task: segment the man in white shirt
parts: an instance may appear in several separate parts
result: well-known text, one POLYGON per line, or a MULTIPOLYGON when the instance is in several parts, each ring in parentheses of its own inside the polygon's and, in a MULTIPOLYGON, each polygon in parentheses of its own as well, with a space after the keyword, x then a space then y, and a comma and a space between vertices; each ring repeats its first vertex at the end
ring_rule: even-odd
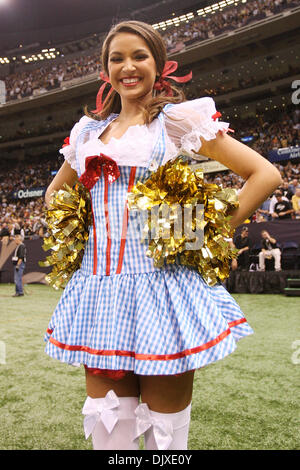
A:
POLYGON ((269 233, 265 230, 261 231, 262 239, 262 250, 259 254, 259 271, 265 271, 265 258, 270 259, 273 257, 275 261, 275 271, 281 271, 281 250, 277 247, 277 243, 275 238, 269 235, 269 233))

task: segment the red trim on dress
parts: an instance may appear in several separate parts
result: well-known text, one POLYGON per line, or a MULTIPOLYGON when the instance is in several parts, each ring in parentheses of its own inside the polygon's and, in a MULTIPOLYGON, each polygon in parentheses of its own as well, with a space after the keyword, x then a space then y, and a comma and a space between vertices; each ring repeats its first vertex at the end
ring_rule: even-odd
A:
POLYGON ((111 260, 110 256, 111 244, 111 236, 110 225, 108 207, 108 177, 106 173, 105 175, 105 179, 104 200, 105 216, 106 224, 107 238, 106 259, 106 275, 109 276, 110 274, 110 264, 111 260))
MULTIPOLYGON (((121 239, 119 257, 116 273, 116 274, 120 274, 122 269, 123 260, 125 247, 126 239, 128 224, 128 213, 127 198, 126 198, 124 211, 123 216, 122 232, 121 239)), ((131 169, 128 187, 127 192, 128 193, 130 192, 133 186, 135 178, 136 171, 136 167, 132 167, 131 169)))
POLYGON ((86 352, 90 354, 104 356, 118 356, 133 357, 137 360, 173 360, 185 357, 189 355, 195 354, 208 349, 214 346, 221 341, 227 337, 231 332, 231 328, 247 321, 246 318, 243 318, 229 323, 229 328, 223 332, 214 339, 200 346, 182 351, 178 353, 164 355, 142 354, 137 354, 133 351, 115 350, 99 350, 90 348, 86 346, 68 345, 60 342, 51 337, 49 339, 50 342, 56 346, 62 349, 72 351, 82 351, 86 352))
POLYGON ((97 238, 96 229, 95 218, 92 203, 92 197, 90 197, 91 203, 91 208, 93 224, 93 240, 94 244, 93 251, 93 275, 96 275, 97 271, 97 238))
POLYGON ((98 375, 115 380, 119 380, 125 377, 130 371, 126 370, 116 370, 104 369, 90 368, 85 365, 84 364, 85 369, 91 374, 94 375, 98 375))
POLYGON ((246 318, 242 318, 237 320, 236 320, 228 323, 229 327, 230 328, 234 327, 238 325, 247 321, 246 318))

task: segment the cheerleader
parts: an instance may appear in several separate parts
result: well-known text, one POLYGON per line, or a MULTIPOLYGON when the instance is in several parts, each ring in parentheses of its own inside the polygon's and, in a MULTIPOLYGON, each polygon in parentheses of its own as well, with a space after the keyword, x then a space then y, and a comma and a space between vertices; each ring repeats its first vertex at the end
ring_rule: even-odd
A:
POLYGON ((85 437, 92 436, 93 449, 139 449, 139 437, 144 433, 146 449, 187 449, 194 374, 196 370, 225 357, 234 351, 238 340, 253 333, 238 305, 220 283, 209 287, 198 272, 180 264, 166 264, 161 268, 155 267, 139 237, 131 236, 136 214, 128 212, 127 197, 135 183, 148 177, 160 166, 176 156, 180 150, 200 152, 204 156, 217 160, 244 179, 245 183, 239 194, 239 207, 232 212, 231 224, 234 229, 258 208, 281 182, 280 173, 265 158, 227 134, 230 124, 219 121, 214 101, 210 96, 187 102, 184 95, 170 80, 185 81, 190 77, 175 77, 170 75, 176 68, 176 63, 167 61, 166 48, 159 33, 147 24, 136 21, 121 22, 110 30, 103 44, 102 54, 103 80, 112 86, 102 104, 103 85, 99 91, 96 111, 85 110, 85 114, 73 128, 61 151, 66 160, 45 193, 48 206, 51 194, 65 183, 72 187, 78 178, 91 192, 92 221, 81 267, 73 275, 66 287, 51 318, 45 338, 47 354, 65 363, 85 366, 87 399, 83 407, 85 437))

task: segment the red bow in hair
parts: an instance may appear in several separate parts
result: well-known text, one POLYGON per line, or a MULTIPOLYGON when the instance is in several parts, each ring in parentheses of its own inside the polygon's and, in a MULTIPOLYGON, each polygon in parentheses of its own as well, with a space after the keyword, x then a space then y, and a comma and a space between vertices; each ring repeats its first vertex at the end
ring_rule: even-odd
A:
POLYGON ((100 77, 105 83, 102 84, 98 92, 96 99, 96 109, 91 112, 96 113, 98 113, 102 111, 104 104, 108 97, 109 97, 113 90, 113 88, 111 87, 104 101, 104 102, 102 102, 102 98, 104 90, 107 84, 110 84, 109 78, 102 72, 100 72, 100 77))
POLYGON ((104 154, 100 154, 100 156, 98 155, 87 157, 85 161, 85 167, 86 169, 79 179, 79 180, 88 190, 92 189, 99 179, 101 175, 103 166, 103 171, 104 175, 107 179, 110 184, 114 182, 120 175, 120 172, 117 163, 112 159, 104 154))
POLYGON ((164 79, 168 78, 173 80, 179 83, 183 83, 188 81, 191 80, 192 76, 192 70, 189 74, 185 75, 187 76, 179 77, 168 75, 178 69, 178 63, 175 61, 167 61, 165 64, 163 71, 159 79, 155 82, 154 87, 154 89, 160 91, 164 90, 165 91, 167 96, 173 96, 173 94, 170 83, 164 79))
MULTIPOLYGON (((178 63, 175 61, 166 61, 163 71, 159 79, 154 83, 154 89, 160 91, 165 90, 167 96, 174 96, 169 82, 164 79, 167 78, 171 79, 179 83, 183 83, 191 80, 192 76, 192 71, 184 77, 179 77, 168 75, 178 69, 178 63)), ((103 93, 107 84, 110 84, 109 78, 102 72, 100 72, 100 77, 105 83, 102 84, 98 92, 96 100, 96 108, 92 113, 98 113, 102 111, 105 102, 112 92, 113 88, 109 90, 104 102, 102 102, 103 93)))

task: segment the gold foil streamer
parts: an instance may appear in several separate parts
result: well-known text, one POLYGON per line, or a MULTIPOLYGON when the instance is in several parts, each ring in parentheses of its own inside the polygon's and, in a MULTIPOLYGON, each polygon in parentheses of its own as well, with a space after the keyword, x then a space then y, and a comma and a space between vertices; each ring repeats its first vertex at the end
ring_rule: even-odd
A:
POLYGON ((54 192, 51 196, 49 207, 45 212, 46 220, 48 227, 49 236, 44 239, 43 247, 44 251, 52 250, 51 255, 46 257, 46 261, 39 261, 39 265, 44 267, 53 266, 52 271, 45 277, 46 281, 56 289, 60 288, 64 288, 75 271, 80 268, 84 252, 85 245, 89 236, 89 227, 92 221, 91 212, 90 196, 89 192, 82 184, 78 182, 73 189, 65 183, 62 189, 54 192))
POLYGON ((230 211, 238 206, 237 190, 228 188, 223 189, 215 184, 204 183, 203 169, 193 169, 185 157, 180 156, 159 167, 145 182, 138 181, 128 196, 128 206, 130 210, 148 210, 148 219, 143 230, 143 236, 141 242, 145 242, 145 235, 154 228, 156 229, 156 236, 150 238, 146 255, 153 258, 155 267, 162 267, 165 263, 178 263, 197 269, 207 284, 212 287, 219 281, 223 282, 229 275, 231 259, 237 257, 238 250, 230 246, 226 238, 232 238, 234 231, 230 225, 230 211), (177 210, 167 221, 163 216, 153 217, 153 208, 157 206, 161 207, 166 204, 171 208, 179 204, 184 215, 184 208, 190 207, 192 211, 190 223, 185 225, 181 236, 176 237, 175 222, 179 223, 177 210), (200 249, 186 249, 186 242, 194 242, 197 230, 203 230, 203 243, 200 249), (202 217, 197 216, 196 206, 200 204, 204 206, 202 217), (170 231, 170 236, 166 238, 166 228, 170 231), (189 234, 185 234, 187 226, 189 234))

